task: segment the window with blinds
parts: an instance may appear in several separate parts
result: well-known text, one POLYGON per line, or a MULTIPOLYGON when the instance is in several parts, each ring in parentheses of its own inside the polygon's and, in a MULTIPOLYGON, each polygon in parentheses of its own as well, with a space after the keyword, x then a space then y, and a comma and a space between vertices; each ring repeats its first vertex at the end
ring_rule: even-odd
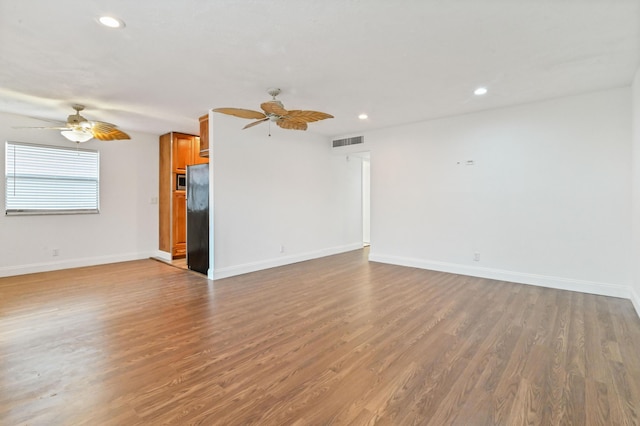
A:
POLYGON ((99 213, 99 152, 95 150, 59 147, 13 142, 6 142, 5 157, 5 207, 6 215, 35 214, 62 214, 99 213))

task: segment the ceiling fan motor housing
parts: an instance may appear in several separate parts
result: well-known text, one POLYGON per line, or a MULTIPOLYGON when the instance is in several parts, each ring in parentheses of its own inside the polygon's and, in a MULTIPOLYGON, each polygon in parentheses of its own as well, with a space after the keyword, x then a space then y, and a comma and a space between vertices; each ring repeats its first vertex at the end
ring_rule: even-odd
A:
POLYGON ((67 124, 71 126, 77 126, 84 122, 88 121, 83 117, 77 113, 75 114, 69 115, 67 119, 67 124))
POLYGON ((281 89, 279 88, 269 88, 267 91, 268 94, 270 95, 275 99, 276 96, 281 93, 281 89))

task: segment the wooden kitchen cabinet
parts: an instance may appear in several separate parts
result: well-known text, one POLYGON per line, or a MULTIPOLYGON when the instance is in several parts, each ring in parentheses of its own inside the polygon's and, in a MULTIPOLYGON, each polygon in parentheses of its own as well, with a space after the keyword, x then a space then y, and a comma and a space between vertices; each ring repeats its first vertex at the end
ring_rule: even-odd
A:
POLYGON ((177 177, 186 174, 186 169, 188 165, 194 164, 194 150, 199 136, 175 132, 171 132, 159 137, 159 143, 159 250, 166 253, 172 258, 184 257, 186 253, 186 195, 184 190, 177 187, 177 177))
POLYGON ((199 155, 201 157, 209 157, 209 150, 210 146, 209 135, 209 115, 207 114, 200 117, 199 116, 200 128, 199 155))
POLYGON ((182 257, 186 255, 186 191, 175 191, 173 195, 173 238, 172 257, 182 257))
POLYGON ((194 139, 192 164, 204 164, 209 163, 209 159, 208 156, 201 156, 201 140, 203 140, 199 137, 195 137, 194 139))
POLYGON ((192 135, 177 133, 173 133, 172 142, 172 161, 175 173, 186 173, 186 167, 191 164, 193 164, 193 153, 196 136, 192 135))

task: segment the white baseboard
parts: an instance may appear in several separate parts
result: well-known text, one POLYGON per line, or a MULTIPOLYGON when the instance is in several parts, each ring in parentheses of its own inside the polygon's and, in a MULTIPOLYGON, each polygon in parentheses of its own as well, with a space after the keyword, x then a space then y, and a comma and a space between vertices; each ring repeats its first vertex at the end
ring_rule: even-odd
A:
MULTIPOLYGON (((632 299, 631 288, 627 286, 566 278, 518 272, 489 268, 478 267, 449 263, 385 255, 370 254, 369 260, 378 262, 458 274, 538 286, 615 297, 632 299)), ((637 299, 634 303, 636 310, 640 314, 640 312, 637 299)))
POLYGON ((169 262, 173 261, 172 260, 172 254, 169 252, 158 250, 154 253, 154 257, 169 262))
POLYGON ((352 244, 303 253, 286 256, 255 262, 221 268, 215 268, 213 272, 213 279, 220 279, 243 274, 271 268, 332 255, 359 249, 363 247, 361 242, 352 244))
POLYGON ((149 258, 158 254, 155 252, 145 252, 143 253, 133 253, 94 257, 75 259, 66 259, 54 262, 45 262, 5 267, 0 267, 0 277, 4 277, 51 271, 72 268, 98 265, 112 263, 135 260, 149 258))

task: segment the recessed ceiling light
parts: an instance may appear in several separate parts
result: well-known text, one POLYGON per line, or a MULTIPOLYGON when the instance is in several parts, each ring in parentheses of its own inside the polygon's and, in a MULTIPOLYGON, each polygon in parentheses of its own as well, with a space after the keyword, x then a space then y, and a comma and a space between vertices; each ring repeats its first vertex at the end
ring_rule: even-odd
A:
POLYGON ((474 90, 474 94, 478 96, 484 95, 489 91, 484 87, 480 87, 474 90))
POLYGON ((364 120, 368 118, 368 115, 364 113, 361 114, 357 117, 361 120, 364 120))
POLYGON ((125 25, 123 21, 117 18, 109 16, 100 16, 102 17, 98 18, 99 23, 107 27, 112 28, 123 28, 125 25))

